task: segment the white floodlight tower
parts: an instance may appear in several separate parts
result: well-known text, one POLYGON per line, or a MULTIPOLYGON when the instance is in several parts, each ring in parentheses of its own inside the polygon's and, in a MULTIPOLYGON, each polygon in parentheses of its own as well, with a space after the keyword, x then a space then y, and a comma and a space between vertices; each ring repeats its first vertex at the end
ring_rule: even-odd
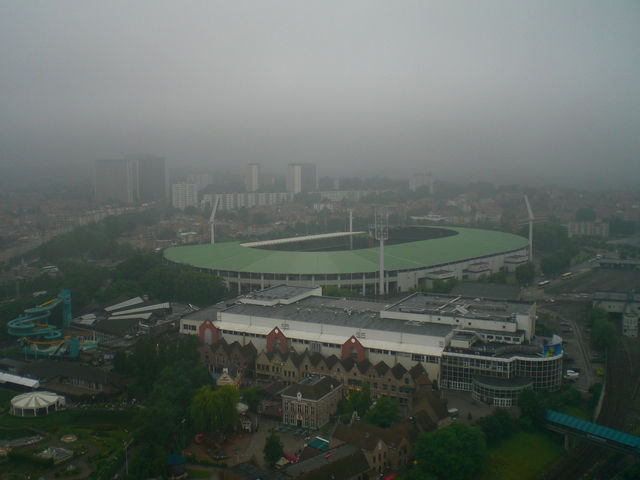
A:
POLYGON ((353 209, 349 209, 349 229, 350 237, 349 235, 350 241, 350 250, 354 249, 353 248, 353 209))
POLYGON ((385 295, 384 268, 384 242, 388 237, 388 213, 386 207, 379 207, 375 209, 375 237, 380 243, 380 248, 379 283, 379 295, 385 295))
POLYGON ((215 243, 214 228, 215 215, 218 207, 220 197, 216 195, 216 197, 212 211, 209 221, 211 230, 211 242, 212 246, 215 243))
POLYGON ((528 214, 529 236, 529 261, 533 263, 533 226, 534 218, 527 195, 525 193, 524 198, 528 214))

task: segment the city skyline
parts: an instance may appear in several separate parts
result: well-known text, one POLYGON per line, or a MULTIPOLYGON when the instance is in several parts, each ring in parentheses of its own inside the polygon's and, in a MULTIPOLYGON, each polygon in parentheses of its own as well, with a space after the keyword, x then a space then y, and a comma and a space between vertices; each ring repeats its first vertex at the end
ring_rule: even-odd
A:
POLYGON ((0 80, 0 176, 4 188, 26 177, 62 177, 101 158, 122 158, 142 151, 165 157, 172 166, 242 169, 248 163, 259 162, 264 172, 285 168, 288 163, 316 163, 323 175, 388 176, 430 171, 439 178, 523 183, 636 187, 640 172, 640 105, 638 56, 640 9, 635 2, 581 5, 570 2, 466 5, 444 3, 390 5, 380 2, 275 4, 267 8, 243 1, 228 3, 191 2, 183 6, 170 2, 122 4, 31 3, 0 1, 0 65, 5 73, 0 80))

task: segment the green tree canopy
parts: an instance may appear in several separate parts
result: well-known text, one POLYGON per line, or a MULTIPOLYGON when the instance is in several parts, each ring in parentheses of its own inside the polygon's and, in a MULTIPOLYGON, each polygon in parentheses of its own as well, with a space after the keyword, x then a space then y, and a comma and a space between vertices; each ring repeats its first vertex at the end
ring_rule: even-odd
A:
POLYGON ((215 427, 225 428, 229 429, 235 426, 238 420, 237 404, 240 397, 240 393, 236 387, 231 385, 226 385, 216 390, 212 390, 210 386, 204 386, 199 389, 193 397, 189 411, 194 427, 201 432, 211 431, 215 427))
POLYGON ((185 266, 163 264, 161 255, 154 254, 147 254, 145 255, 136 255, 118 265, 112 275, 112 282, 102 295, 103 302, 121 296, 133 296, 145 294, 158 299, 186 302, 202 306, 213 304, 226 297, 229 293, 221 279, 185 266))
POLYGON ((375 404, 368 410, 364 416, 364 420, 368 422, 383 428, 387 428, 391 426, 392 423, 400 421, 400 415, 397 401, 389 397, 381 397, 377 399, 375 404))
POLYGON ((590 335, 592 344, 597 350, 604 351, 608 350, 614 347, 616 343, 616 329, 612 322, 611 323, 608 319, 598 318, 592 323, 591 333, 590 335))
POLYGON ((608 320, 608 313, 604 310, 600 308, 592 308, 589 312, 587 316, 587 321, 590 328, 592 328, 597 320, 608 320))
POLYGON ((265 444, 263 451, 265 461, 272 466, 283 456, 283 445, 281 441, 279 436, 272 432, 270 435, 266 437, 265 444))
POLYGON ((450 425, 434 432, 420 434, 414 448, 414 457, 417 469, 423 472, 426 479, 430 475, 437 479, 448 480, 465 480, 473 478, 480 470, 487 458, 487 450, 483 433, 478 429, 459 422, 455 422, 450 425))
POLYGON ((532 283, 534 279, 535 275, 535 268, 532 262, 528 262, 518 266, 515 271, 515 275, 517 280, 520 285, 528 285, 532 283))
POLYGON ((256 412, 260 403, 261 397, 259 387, 255 386, 242 391, 242 400, 247 404, 249 408, 252 412, 256 412))
POLYGON ((551 276, 565 272, 570 267, 571 257, 567 250, 560 250, 552 254, 544 257, 541 259, 541 269, 545 276, 551 276))
POLYGON ((591 221, 595 221, 597 217, 595 211, 590 207, 583 207, 578 209, 575 215, 575 219, 580 222, 591 221))
POLYGON ((520 394, 518 398, 518 406, 520 407, 521 411, 520 417, 527 423, 534 426, 541 426, 545 419, 545 410, 540 395, 535 392, 531 389, 524 389, 520 394))
POLYGON ((500 443, 504 440, 512 436, 517 431, 517 422, 509 413, 505 408, 496 408, 491 415, 478 419, 476 423, 481 429, 484 434, 488 444, 492 445, 496 445, 500 443))

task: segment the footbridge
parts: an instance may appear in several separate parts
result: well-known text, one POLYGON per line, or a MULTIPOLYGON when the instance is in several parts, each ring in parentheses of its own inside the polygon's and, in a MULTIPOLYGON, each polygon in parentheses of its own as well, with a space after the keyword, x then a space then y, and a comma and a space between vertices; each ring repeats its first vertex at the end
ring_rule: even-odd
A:
POLYGON ((546 410, 546 425, 548 429, 567 435, 579 437, 611 449, 625 453, 629 453, 640 454, 640 437, 632 435, 600 425, 593 423, 552 410, 546 410))

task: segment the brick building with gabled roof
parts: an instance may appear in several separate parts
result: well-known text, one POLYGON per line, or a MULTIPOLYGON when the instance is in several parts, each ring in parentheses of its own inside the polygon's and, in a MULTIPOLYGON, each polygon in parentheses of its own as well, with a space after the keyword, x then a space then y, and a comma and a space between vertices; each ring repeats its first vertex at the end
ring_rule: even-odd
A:
POLYGON ((209 344, 203 343, 199 349, 201 360, 206 366, 210 373, 222 373, 223 369, 234 365, 244 376, 253 374, 255 366, 256 350, 252 343, 241 345, 238 341, 229 343, 223 338, 219 338, 216 343, 209 344))
POLYGON ((282 413, 283 423, 309 429, 316 429, 320 428, 330 421, 331 416, 336 413, 338 403, 343 399, 343 387, 342 382, 331 377, 319 375, 312 375, 304 378, 299 382, 290 386, 281 393, 282 403, 282 413))
POLYGON ((411 456, 411 437, 403 427, 396 423, 390 428, 382 428, 363 421, 357 421, 350 425, 339 424, 333 434, 333 438, 356 446, 362 450, 371 468, 379 474, 389 469, 398 470, 407 464, 411 456))

